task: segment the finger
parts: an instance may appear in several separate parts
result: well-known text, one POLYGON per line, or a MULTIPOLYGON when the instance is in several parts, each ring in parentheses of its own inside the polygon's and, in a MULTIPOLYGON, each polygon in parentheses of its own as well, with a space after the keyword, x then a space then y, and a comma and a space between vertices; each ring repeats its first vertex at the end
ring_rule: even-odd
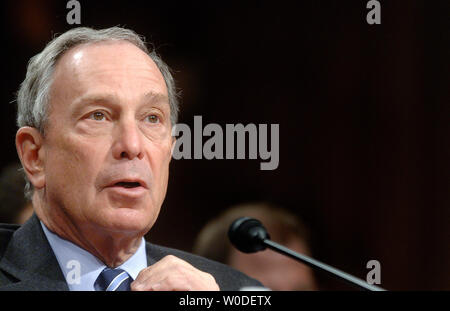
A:
MULTIPOLYGON (((171 273, 176 273, 176 272, 180 273, 181 267, 185 262, 178 258, 174 256, 168 255, 156 263, 140 271, 137 277, 133 282, 134 287, 140 287, 136 285, 142 284, 146 284, 157 283, 161 281, 171 273)), ((190 267, 184 267, 188 269, 190 267)))

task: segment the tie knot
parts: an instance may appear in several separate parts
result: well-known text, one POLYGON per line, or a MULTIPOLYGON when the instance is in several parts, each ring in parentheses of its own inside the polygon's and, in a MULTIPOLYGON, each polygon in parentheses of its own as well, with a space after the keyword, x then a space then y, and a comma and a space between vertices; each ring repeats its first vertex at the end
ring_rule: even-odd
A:
POLYGON ((121 269, 112 269, 107 267, 102 271, 97 279, 94 284, 95 291, 130 291, 130 286, 132 279, 129 274, 125 271, 121 269))

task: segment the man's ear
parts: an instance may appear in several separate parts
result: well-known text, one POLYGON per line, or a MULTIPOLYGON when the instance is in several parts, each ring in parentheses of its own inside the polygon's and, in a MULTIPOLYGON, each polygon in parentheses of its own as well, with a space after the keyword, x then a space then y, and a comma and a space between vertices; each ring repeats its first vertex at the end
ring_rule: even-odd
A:
POLYGON ((45 176, 44 165, 45 155, 43 145, 43 138, 40 132, 35 128, 26 126, 19 129, 16 134, 16 148, 24 170, 28 178, 36 189, 42 189, 45 185, 45 176))

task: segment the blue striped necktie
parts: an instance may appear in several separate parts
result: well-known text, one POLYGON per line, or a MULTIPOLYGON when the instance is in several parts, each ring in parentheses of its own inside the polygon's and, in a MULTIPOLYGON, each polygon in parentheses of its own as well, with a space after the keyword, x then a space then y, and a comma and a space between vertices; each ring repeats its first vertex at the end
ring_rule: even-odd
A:
POLYGON ((97 279, 94 284, 95 291, 130 291, 130 285, 133 280, 129 274, 125 271, 121 269, 112 269, 107 267, 102 271, 97 279))

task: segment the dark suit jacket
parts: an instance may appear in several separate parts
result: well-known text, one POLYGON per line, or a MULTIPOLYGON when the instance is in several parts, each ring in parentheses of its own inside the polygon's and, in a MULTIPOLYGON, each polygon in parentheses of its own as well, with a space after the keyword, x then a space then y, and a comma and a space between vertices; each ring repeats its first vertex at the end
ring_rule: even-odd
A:
MULTIPOLYGON (((29 290, 54 291, 69 290, 62 271, 47 239, 36 215, 33 215, 23 226, 0 224, 0 290, 29 290)), ((181 251, 152 244, 147 242, 146 244, 147 260, 149 265, 154 264, 165 256, 171 254, 188 262, 198 269, 213 274, 221 290, 238 290, 245 286, 262 286, 259 282, 223 264, 181 251)))

